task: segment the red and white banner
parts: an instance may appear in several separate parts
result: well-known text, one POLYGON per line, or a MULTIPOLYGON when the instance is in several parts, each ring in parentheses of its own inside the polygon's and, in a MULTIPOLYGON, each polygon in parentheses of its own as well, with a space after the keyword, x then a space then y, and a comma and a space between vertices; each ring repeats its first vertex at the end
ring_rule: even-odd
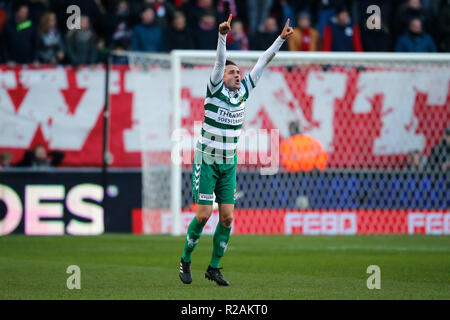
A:
MULTIPOLYGON (((279 129, 281 139, 288 137, 288 122, 297 119, 304 131, 320 141, 329 154, 328 167, 391 167, 404 163, 408 152, 416 149, 428 155, 434 145, 439 142, 450 118, 450 72, 446 69, 414 70, 405 68, 396 70, 370 69, 360 71, 355 68, 330 68, 326 70, 310 67, 288 69, 277 67, 267 69, 248 101, 242 133, 251 129, 279 129)), ((66 152, 63 166, 99 166, 101 162, 105 71, 101 68, 89 68, 53 67, 34 69, 0 67, 0 149, 12 152, 14 162, 20 160, 25 150, 43 142, 49 149, 66 152)), ((169 70, 138 71, 123 67, 114 67, 111 72, 110 99, 111 103, 110 136, 109 144, 113 157, 113 167, 140 166, 142 126, 146 125, 145 136, 152 141, 146 144, 146 150, 168 156, 171 145, 172 79, 169 70)), ((203 105, 210 68, 195 68, 182 71, 182 125, 187 135, 193 138, 200 133, 194 131, 194 122, 203 120, 203 105)), ((240 153, 252 152, 255 144, 244 142, 237 147, 240 153)))
MULTIPOLYGON (((379 234, 420 234, 445 235, 450 234, 450 211, 418 211, 384 210, 313 211, 262 209, 250 209, 248 210, 235 210, 232 230, 233 234, 275 234, 334 235, 379 234)), ((143 211, 139 208, 132 211, 132 233, 137 234, 163 234, 170 233, 172 229, 172 217, 169 211, 161 210, 143 211)), ((218 212, 214 211, 204 228, 203 234, 213 234, 219 218, 218 212)), ((186 233, 189 224, 195 215, 195 212, 183 211, 181 215, 181 232, 186 233)))

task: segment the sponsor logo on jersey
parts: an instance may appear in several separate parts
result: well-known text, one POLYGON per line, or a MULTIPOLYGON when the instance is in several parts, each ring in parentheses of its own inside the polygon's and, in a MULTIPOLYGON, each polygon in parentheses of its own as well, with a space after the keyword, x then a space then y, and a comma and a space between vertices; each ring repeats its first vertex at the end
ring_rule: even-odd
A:
POLYGON ((200 193, 199 195, 199 199, 202 200, 213 200, 214 198, 213 194, 204 194, 200 193))

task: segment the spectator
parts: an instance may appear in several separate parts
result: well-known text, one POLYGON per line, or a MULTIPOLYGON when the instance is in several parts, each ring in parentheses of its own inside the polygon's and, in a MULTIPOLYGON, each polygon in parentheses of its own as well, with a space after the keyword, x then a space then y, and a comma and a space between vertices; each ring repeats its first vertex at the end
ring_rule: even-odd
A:
MULTIPOLYGON (((68 6, 73 5, 77 5, 80 9, 81 14, 87 16, 90 22, 91 28, 98 38, 99 35, 104 35, 105 31, 105 15, 106 11, 101 0, 66 0, 62 1, 63 5, 62 10, 63 10, 62 15, 64 20, 63 24, 66 25, 66 21, 65 20, 67 16, 66 11, 68 6)), ((58 0, 54 2, 61 2, 58 0)))
POLYGON ((315 5, 317 6, 318 30, 322 38, 324 35, 326 25, 328 24, 330 19, 335 16, 338 12, 337 13, 338 8, 342 8, 346 4, 346 0, 318 0, 315 5))
MULTIPOLYGON (((272 17, 268 17, 265 22, 263 32, 257 31, 254 36, 250 37, 250 46, 251 50, 266 50, 275 40, 279 34, 279 30, 276 19, 272 17)), ((282 49, 287 45, 283 44, 282 49)))
POLYGON ((155 13, 153 8, 147 6, 142 10, 141 15, 141 23, 134 27, 131 40, 132 50, 136 51, 149 52, 160 52, 164 51, 164 44, 163 33, 161 28, 155 24, 155 13))
POLYGON ((135 0, 129 1, 131 0, 126 0, 128 6, 129 12, 129 18, 130 26, 131 28, 141 23, 141 15, 143 8, 148 7, 148 5, 146 6, 143 5, 142 0, 135 0))
POLYGON ((366 24, 363 25, 361 39, 362 37, 362 43, 364 51, 372 52, 375 51, 385 52, 392 51, 393 45, 392 36, 389 27, 383 22, 379 16, 375 16, 374 19, 375 24, 380 24, 381 28, 379 29, 368 29, 366 24))
POLYGON ((2 151, 0 154, 0 168, 7 168, 11 166, 12 159, 12 155, 8 152, 6 151, 2 151))
POLYGON ((323 51, 356 51, 360 52, 363 51, 362 46, 359 28, 357 25, 352 23, 348 10, 344 7, 340 7, 337 11, 337 13, 325 27, 323 42, 323 51))
POLYGON ((15 1, 5 0, 0 0, 0 7, 6 11, 7 16, 13 16, 14 8, 14 7, 18 4, 13 2, 15 1))
POLYGON ((311 27, 311 22, 309 13, 304 12, 299 14, 297 20, 297 28, 294 29, 294 32, 290 38, 288 38, 288 45, 290 51, 317 51, 319 43, 319 35, 318 31, 311 27))
POLYGON ((450 168, 450 127, 445 129, 441 142, 433 148, 426 166, 426 170, 441 171, 448 171, 450 168))
POLYGON ((3 27, 8 20, 8 13, 7 9, 2 6, 4 4, 0 3, 0 35, 2 34, 3 28, 3 27))
POLYGON ((269 16, 271 8, 272 8, 273 0, 247 0, 248 20, 249 24, 248 29, 249 35, 252 36, 257 32, 264 32, 264 25, 267 17, 269 16))
POLYGON ((16 63, 26 64, 27 63, 34 63, 36 67, 38 64, 38 56, 37 45, 38 41, 37 30, 32 21, 28 18, 29 12, 28 6, 24 4, 15 5, 14 12, 14 19, 11 19, 5 24, 3 32, 3 50, 4 58, 9 67, 15 67, 16 63))
POLYGON ((173 0, 176 10, 187 11, 191 0, 173 0))
POLYGON ((414 171, 416 172, 423 171, 425 167, 426 161, 425 157, 422 154, 419 150, 414 150, 408 154, 408 162, 406 168, 409 171, 414 171))
POLYGON ((438 17, 441 3, 445 2, 446 0, 441 1, 439 0, 422 0, 421 3, 423 8, 429 13, 433 20, 438 17))
POLYGON ((323 149, 322 145, 319 140, 313 138, 309 135, 301 132, 300 125, 295 121, 289 122, 289 131, 290 137, 282 141, 280 145, 280 151, 281 163, 287 172, 310 171, 316 169, 323 170, 326 166, 328 155, 327 151, 323 149))
POLYGON ((37 25, 38 25, 44 13, 48 11, 51 11, 49 1, 47 0, 29 0, 29 14, 30 18, 36 26, 37 25))
POLYGON ((114 32, 111 37, 109 46, 114 50, 117 49, 125 50, 129 50, 131 46, 132 31, 128 29, 126 22, 121 22, 123 23, 118 24, 114 32))
POLYGON ((197 27, 199 22, 206 13, 214 15, 216 21, 222 21, 219 16, 214 5, 214 0, 196 0, 190 7, 188 11, 188 25, 190 26, 191 30, 195 30, 197 27))
POLYGON ((300 124, 296 121, 291 121, 288 126, 289 130, 289 134, 291 138, 292 136, 303 133, 301 129, 300 128, 300 124))
POLYGON ((130 12, 130 8, 128 2, 125 0, 120 0, 117 4, 113 9, 113 13, 108 14, 106 22, 107 29, 110 36, 106 41, 106 45, 114 49, 128 50, 131 45, 131 37, 132 33, 130 27, 131 23, 130 12))
POLYGON ((409 31, 399 38, 396 45, 395 51, 400 52, 436 52, 436 47, 431 37, 426 33, 422 31, 422 21, 417 18, 413 18, 409 24, 409 31))
POLYGON ((417 18, 421 20, 426 31, 430 32, 431 18, 429 12, 423 7, 420 0, 408 0, 398 9, 395 21, 395 25, 396 39, 403 34, 408 31, 410 22, 413 19, 417 18))
POLYGON ((104 38, 99 38, 96 45, 96 55, 97 57, 95 63, 99 64, 99 65, 108 63, 107 62, 108 48, 107 49, 106 44, 104 38))
POLYGON ((68 32, 66 36, 66 47, 67 53, 70 63, 76 66, 87 64, 93 64, 97 62, 97 37, 91 28, 90 24, 90 20, 88 16, 83 16, 82 14, 80 21, 80 29, 74 29, 68 32))
POLYGON ((157 25, 164 30, 168 27, 168 25, 169 17, 173 17, 174 14, 176 9, 175 5, 165 0, 144 0, 144 5, 152 6, 155 12, 155 24, 157 25))
POLYGON ((194 34, 194 42, 196 49, 211 50, 216 49, 217 45, 217 36, 216 17, 213 11, 206 11, 201 18, 197 27, 194 34))
POLYGON ((249 50, 248 38, 244 30, 243 22, 237 19, 236 18, 231 25, 231 30, 230 34, 227 39, 227 48, 230 50, 249 50))
POLYGON ((193 49, 194 47, 193 40, 190 31, 187 27, 186 18, 183 12, 177 11, 174 15, 171 26, 167 30, 165 39, 166 41, 166 47, 169 52, 175 49, 193 49))
POLYGON ((231 0, 218 0, 217 7, 219 21, 223 21, 228 19, 228 14, 232 14, 234 18, 239 16, 238 13, 238 7, 239 1, 231 0))
POLYGON ((55 13, 48 11, 43 14, 40 21, 38 29, 39 33, 38 50, 38 54, 40 62, 47 64, 53 64, 53 65, 62 63, 65 56, 64 51, 62 36, 57 29, 57 22, 55 13))
POLYGON ((33 150, 29 150, 25 152, 24 157, 16 166, 24 167, 47 168, 57 166, 61 163, 64 157, 63 153, 55 151, 51 152, 47 152, 47 151, 43 145, 37 145, 33 150))
POLYGON ((282 21, 287 21, 287 19, 290 19, 290 21, 295 21, 296 16, 295 12, 296 12, 293 5, 287 2, 289 1, 285 0, 282 0, 280 1, 282 16, 282 21))
POLYGON ((281 0, 279 1, 282 13, 283 19, 282 21, 286 21, 287 18, 291 18, 291 21, 294 21, 296 17, 296 13, 305 12, 311 13, 311 17, 317 18, 315 14, 318 3, 318 0, 300 0, 302 1, 294 0, 281 0))
POLYGON ((444 52, 450 52, 450 0, 444 0, 438 19, 438 28, 440 32, 440 34, 439 49, 444 52))

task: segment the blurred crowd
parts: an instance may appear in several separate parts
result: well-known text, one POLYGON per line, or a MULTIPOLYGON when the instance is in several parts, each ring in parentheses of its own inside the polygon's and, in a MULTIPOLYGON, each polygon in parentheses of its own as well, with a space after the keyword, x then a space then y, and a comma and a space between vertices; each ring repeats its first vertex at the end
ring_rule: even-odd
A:
POLYGON ((64 158, 65 154, 59 151, 49 151, 45 146, 41 144, 37 144, 32 150, 28 150, 24 153, 23 158, 18 161, 13 162, 13 158, 11 153, 4 151, 0 152, 0 169, 15 167, 29 167, 34 168, 47 169, 52 167, 59 166, 64 158))
POLYGON ((228 38, 228 50, 265 50, 280 33, 281 27, 288 17, 295 28, 295 33, 281 50, 302 51, 359 51, 450 52, 450 0, 126 0, 14 0, 0 1, 1 62, 13 66, 18 63, 43 64, 68 64, 77 65, 103 62, 108 50, 130 50, 146 52, 169 52, 174 49, 215 49, 217 41, 217 26, 231 13, 233 17, 231 34, 228 38), (71 5, 76 5, 82 10, 79 28, 68 30, 68 19, 72 13, 66 10, 71 5), (380 8, 380 16, 372 16, 366 9, 373 4, 380 8))
MULTIPOLYGON (((450 0, 126 0, 0 0, 0 62, 12 67, 18 64, 47 65, 69 64, 74 66, 90 64, 103 63, 109 50, 129 50, 145 52, 169 52, 175 49, 216 49, 218 26, 231 12, 233 19, 227 45, 228 50, 266 50, 278 36, 285 21, 289 18, 296 31, 283 46, 281 50, 300 51, 345 51, 450 52, 450 0), (77 5, 81 11, 79 28, 68 28, 68 19, 73 12, 66 12, 70 5, 77 5), (367 12, 368 7, 374 5, 380 8, 381 16, 372 16, 373 12, 367 12)), ((427 159, 418 151, 410 152, 407 166, 408 170, 417 171, 428 169, 448 171, 450 167, 450 129, 446 129, 442 140, 427 159)), ((22 160, 13 162, 12 155, 5 151, 0 154, 0 168, 12 166, 33 167, 50 167, 59 165, 64 157, 62 153, 46 151, 44 147, 38 146, 27 152, 22 160)))

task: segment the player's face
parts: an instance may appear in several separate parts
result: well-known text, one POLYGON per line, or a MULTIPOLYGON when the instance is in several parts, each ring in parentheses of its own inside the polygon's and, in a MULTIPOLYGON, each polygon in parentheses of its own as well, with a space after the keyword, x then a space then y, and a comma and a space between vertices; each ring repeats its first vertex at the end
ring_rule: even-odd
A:
POLYGON ((240 79, 241 81, 240 75, 240 71, 238 67, 234 65, 227 65, 225 68, 225 72, 223 77, 223 81, 226 87, 227 88, 232 91, 236 90, 240 88, 240 79))
POLYGON ((38 146, 37 148, 36 146, 35 153, 35 157, 38 159, 46 159, 47 155, 47 153, 44 147, 40 146, 38 146))

